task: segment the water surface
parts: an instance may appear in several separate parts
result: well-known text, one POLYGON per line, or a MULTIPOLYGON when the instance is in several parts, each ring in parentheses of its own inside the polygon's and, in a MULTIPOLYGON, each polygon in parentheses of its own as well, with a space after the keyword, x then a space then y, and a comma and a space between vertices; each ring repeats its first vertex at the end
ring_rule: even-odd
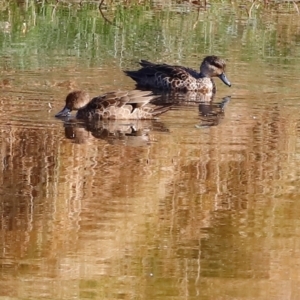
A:
POLYGON ((300 161, 299 122, 300 95, 299 17, 293 8, 253 7, 250 16, 244 8, 224 3, 213 3, 205 9, 199 6, 166 4, 157 1, 153 5, 105 6, 104 13, 115 25, 104 22, 94 4, 65 4, 2 3, 0 42, 1 89, 0 108, 1 173, 0 204, 0 296, 4 299, 293 299, 299 299, 299 213, 299 165, 300 161), (67 92, 77 88, 85 88, 92 96, 112 90, 134 88, 134 84, 121 70, 137 68, 141 58, 198 68, 203 57, 209 54, 221 55, 227 62, 227 75, 233 85, 230 89, 217 79, 218 92, 211 106, 177 105, 157 121, 137 122, 107 122, 91 128, 80 122, 56 120, 53 115, 62 108, 67 92))

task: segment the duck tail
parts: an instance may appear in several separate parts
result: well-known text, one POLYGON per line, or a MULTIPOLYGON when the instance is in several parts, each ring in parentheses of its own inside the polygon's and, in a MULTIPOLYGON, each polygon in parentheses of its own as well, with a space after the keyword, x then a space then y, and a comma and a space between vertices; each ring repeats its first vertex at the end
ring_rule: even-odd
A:
POLYGON ((160 106, 153 109, 152 114, 155 117, 168 111, 171 109, 172 104, 167 105, 161 106, 160 106))
POLYGON ((124 70, 125 75, 129 76, 130 77, 134 80, 137 81, 139 79, 139 75, 138 71, 130 71, 126 70, 125 72, 124 70))
POLYGON ((156 65, 156 64, 153 63, 146 60, 142 60, 138 63, 143 67, 152 67, 156 65))

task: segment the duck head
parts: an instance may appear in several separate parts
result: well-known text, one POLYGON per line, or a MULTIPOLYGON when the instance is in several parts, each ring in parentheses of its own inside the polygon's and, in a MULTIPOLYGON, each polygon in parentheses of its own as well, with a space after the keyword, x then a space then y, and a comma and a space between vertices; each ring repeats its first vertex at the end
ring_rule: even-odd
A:
POLYGON ((227 77, 226 78, 225 72, 226 64, 224 60, 216 56, 207 56, 203 61, 200 67, 200 74, 204 77, 219 77, 226 85, 231 86, 231 84, 227 77))
POLYGON ((65 107, 59 112, 54 116, 57 117, 63 117, 68 116, 70 115, 72 110, 77 110, 83 107, 90 101, 89 94, 83 91, 73 91, 67 95, 65 102, 66 102, 65 107))

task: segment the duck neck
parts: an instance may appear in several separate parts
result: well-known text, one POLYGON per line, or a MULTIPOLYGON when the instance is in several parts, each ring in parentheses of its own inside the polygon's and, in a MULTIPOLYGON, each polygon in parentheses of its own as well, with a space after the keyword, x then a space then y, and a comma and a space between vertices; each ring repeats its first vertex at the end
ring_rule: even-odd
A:
POLYGON ((208 77, 200 71, 199 76, 199 78, 203 78, 208 77))

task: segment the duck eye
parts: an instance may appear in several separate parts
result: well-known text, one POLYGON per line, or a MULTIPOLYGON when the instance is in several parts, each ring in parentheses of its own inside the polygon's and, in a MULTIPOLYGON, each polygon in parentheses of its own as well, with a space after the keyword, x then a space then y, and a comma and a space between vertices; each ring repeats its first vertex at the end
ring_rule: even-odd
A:
POLYGON ((216 63, 215 61, 214 65, 216 68, 223 69, 224 67, 224 65, 219 63, 216 63))

